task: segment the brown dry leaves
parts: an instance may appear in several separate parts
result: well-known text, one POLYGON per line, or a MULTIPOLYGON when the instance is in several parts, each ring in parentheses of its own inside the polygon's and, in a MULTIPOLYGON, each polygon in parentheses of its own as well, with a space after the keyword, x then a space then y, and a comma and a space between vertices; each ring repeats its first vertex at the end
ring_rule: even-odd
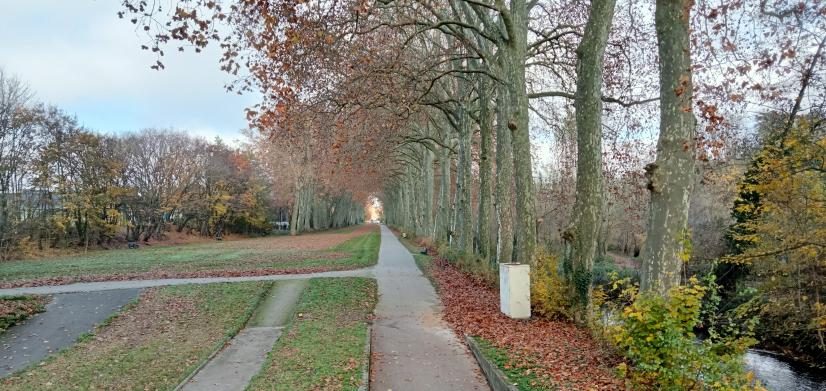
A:
POLYGON ((363 225, 354 229, 306 234, 295 236, 282 236, 249 240, 242 240, 226 242, 223 246, 229 249, 279 250, 308 250, 315 251, 329 249, 337 246, 348 240, 377 230, 378 225, 363 225))
POLYGON ((159 297, 157 288, 147 290, 142 296, 139 304, 133 308, 118 315, 113 321, 111 326, 101 328, 95 336, 95 340, 105 344, 116 343, 128 348, 134 348, 163 335, 168 343, 181 343, 185 340, 191 339, 202 340, 215 340, 221 336, 221 330, 216 329, 207 335, 190 335, 194 330, 185 326, 198 319, 199 309, 198 310, 199 300, 193 297, 179 296, 163 296, 159 297))
POLYGON ((14 324, 38 312, 40 312, 48 300, 46 296, 33 296, 26 298, 0 298, 0 333, 9 326, 14 324))
POLYGON ((435 259, 431 270, 444 306, 444 318, 459 335, 466 334, 482 337, 493 342, 497 347, 505 348, 510 352, 511 366, 534 372, 544 386, 577 390, 624 390, 622 381, 613 376, 612 371, 618 360, 591 338, 588 330, 577 327, 569 322, 534 319, 527 321, 514 320, 500 313, 498 295, 495 290, 443 260, 435 259))

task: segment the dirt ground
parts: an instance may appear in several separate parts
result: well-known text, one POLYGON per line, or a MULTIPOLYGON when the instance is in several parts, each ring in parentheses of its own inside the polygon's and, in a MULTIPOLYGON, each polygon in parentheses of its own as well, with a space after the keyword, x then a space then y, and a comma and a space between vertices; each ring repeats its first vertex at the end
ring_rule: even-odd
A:
POLYGON ((616 265, 621 267, 630 268, 635 270, 639 270, 640 266, 638 260, 634 258, 620 254, 620 253, 609 251, 608 254, 613 258, 616 265))

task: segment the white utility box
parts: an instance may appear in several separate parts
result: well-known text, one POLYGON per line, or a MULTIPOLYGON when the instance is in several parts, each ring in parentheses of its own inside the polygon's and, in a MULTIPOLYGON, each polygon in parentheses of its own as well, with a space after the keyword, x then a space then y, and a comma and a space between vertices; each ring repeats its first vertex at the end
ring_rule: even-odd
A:
POLYGON ((527 319, 531 317, 530 294, 530 264, 502 263, 499 264, 500 305, 501 311, 506 315, 515 319, 527 319))

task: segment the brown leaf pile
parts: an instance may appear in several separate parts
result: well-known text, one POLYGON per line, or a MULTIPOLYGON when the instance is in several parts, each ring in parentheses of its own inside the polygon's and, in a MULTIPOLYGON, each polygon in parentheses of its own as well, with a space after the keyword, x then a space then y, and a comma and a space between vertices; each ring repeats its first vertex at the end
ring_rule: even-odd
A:
POLYGON ((47 303, 47 298, 44 296, 31 296, 27 297, 7 298, 0 298, 0 332, 17 323, 43 310, 43 306, 47 303))
POLYGON ((624 390, 623 383, 612 374, 612 368, 618 363, 618 359, 605 349, 591 337, 588 330, 576 326, 570 322, 533 319, 526 321, 514 320, 500 313, 498 291, 443 260, 434 259, 430 272, 437 285, 444 307, 444 318, 459 335, 468 334, 490 340, 496 347, 508 349, 510 362, 509 366, 533 372, 539 380, 539 386, 576 390, 624 390))

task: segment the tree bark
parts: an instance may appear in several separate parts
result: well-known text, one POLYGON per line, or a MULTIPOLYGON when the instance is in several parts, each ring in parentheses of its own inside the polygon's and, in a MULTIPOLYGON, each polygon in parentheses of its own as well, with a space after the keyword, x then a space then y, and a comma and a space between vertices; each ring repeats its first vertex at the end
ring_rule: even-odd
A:
POLYGON ((438 208, 434 232, 434 239, 438 242, 446 242, 449 240, 448 233, 450 228, 449 219, 450 217, 449 208, 450 188, 451 184, 450 151, 448 148, 442 147, 440 153, 439 158, 440 174, 441 172, 438 208))
POLYGON ((459 132, 459 152, 457 176, 457 220, 456 229, 458 236, 457 249, 468 254, 472 253, 473 249, 473 228, 472 220, 471 165, 472 161, 471 148, 471 130, 468 116, 463 107, 459 116, 460 127, 459 132))
POLYGON ((501 87, 497 89, 496 104, 496 198, 495 206, 497 214, 497 242, 496 261, 502 263, 511 263, 513 258, 513 241, 514 237, 513 226, 513 159, 511 133, 507 126, 508 99, 506 89, 501 87))
POLYGON ((290 219, 290 236, 294 236, 298 234, 297 227, 298 221, 300 196, 300 192, 296 192, 295 198, 293 204, 290 219))
POLYGON ((424 161, 422 165, 422 180, 424 188, 422 192, 422 224, 420 235, 425 236, 430 236, 432 233, 431 228, 433 225, 433 210, 434 176, 433 153, 430 148, 423 148, 424 156, 424 161))
POLYGON ((509 85, 509 92, 511 103, 511 112, 509 116, 507 126, 512 132, 512 138, 516 196, 516 262, 523 264, 532 264, 536 246, 535 198, 532 170, 532 164, 529 123, 529 102, 526 88, 525 63, 527 52, 527 36, 528 16, 526 0, 512 0, 510 10, 511 26, 505 52, 509 85))
POLYGON ((488 85, 483 77, 479 79, 479 99, 480 109, 479 113, 480 125, 480 136, 481 140, 479 161, 480 181, 478 201, 477 228, 478 254, 484 259, 489 259, 491 251, 491 214, 492 190, 491 186, 492 166, 491 155, 492 133, 492 127, 491 114, 489 106, 488 85))
POLYGON ((591 274, 597 250, 603 213, 603 198, 604 186, 602 154, 602 96, 604 55, 615 7, 615 0, 593 0, 582 40, 576 52, 578 58, 577 67, 577 85, 574 104, 576 110, 577 150, 576 198, 573 210, 571 227, 562 234, 568 248, 564 264, 570 287, 575 320, 582 325, 586 321, 590 311, 590 300, 592 291, 591 274))
POLYGON ((651 197, 646 240, 642 251, 641 290, 666 295, 671 288, 680 284, 680 273, 686 249, 685 244, 688 239, 687 223, 690 193, 692 188, 695 166, 695 144, 696 121, 692 105, 693 92, 690 50, 689 18, 692 0, 656 0, 655 20, 658 42, 660 81, 660 132, 657 147, 657 160, 645 168, 651 197))

